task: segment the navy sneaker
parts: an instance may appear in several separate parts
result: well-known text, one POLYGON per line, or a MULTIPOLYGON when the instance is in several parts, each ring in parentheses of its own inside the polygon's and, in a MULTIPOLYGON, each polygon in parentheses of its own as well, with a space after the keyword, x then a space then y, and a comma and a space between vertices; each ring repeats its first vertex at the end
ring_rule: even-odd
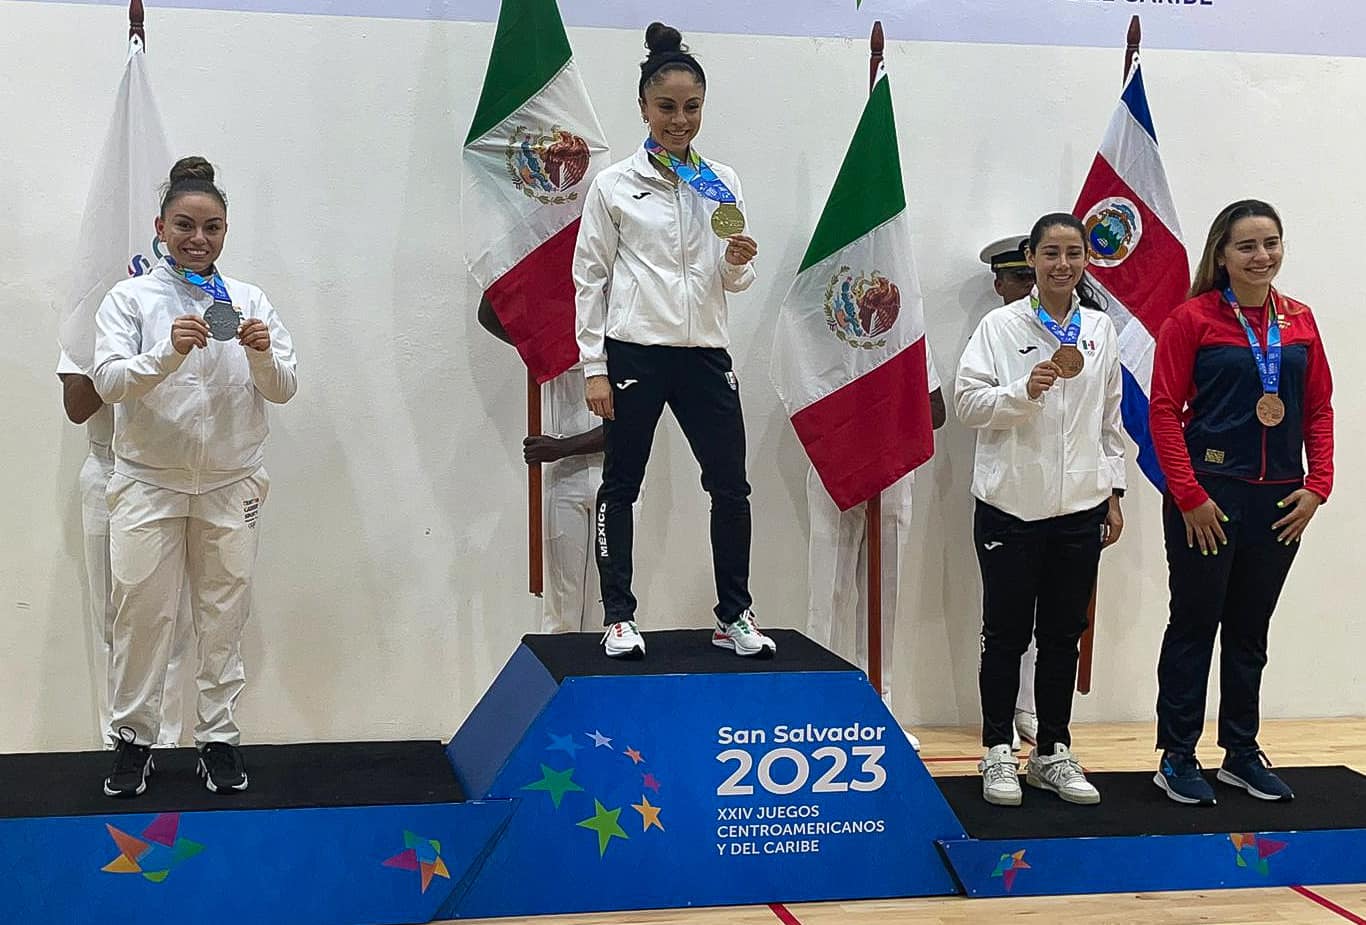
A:
POLYGON ((1261 750, 1236 754, 1228 752, 1216 776, 1220 782, 1241 788, 1258 799, 1270 801, 1293 801, 1294 794, 1290 787, 1280 778, 1269 770, 1270 762, 1261 750))
POLYGON ((1192 755, 1170 751, 1164 751, 1159 770, 1154 777, 1154 783, 1174 801, 1182 804, 1212 806, 1217 804, 1213 788, 1203 775, 1199 761, 1192 755))

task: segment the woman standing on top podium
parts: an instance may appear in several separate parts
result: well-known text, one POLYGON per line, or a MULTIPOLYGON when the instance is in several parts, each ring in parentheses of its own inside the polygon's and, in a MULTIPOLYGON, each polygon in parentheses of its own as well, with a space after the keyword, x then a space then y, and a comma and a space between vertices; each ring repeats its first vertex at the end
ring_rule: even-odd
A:
POLYGON ((955 403, 961 421, 978 431, 971 493, 975 496, 974 539, 983 582, 982 650, 979 681, 983 720, 983 797, 989 803, 1014 806, 1022 803, 1017 761, 1011 750, 1021 659, 1033 636, 1037 644, 1035 680, 1037 743, 1027 765, 1027 782, 1073 803, 1096 804, 1101 797, 1070 752, 1070 721, 1080 638, 1085 628, 1102 547, 1117 541, 1124 525, 1118 500, 1125 487, 1124 444, 1121 421, 1122 377, 1115 329, 1083 276, 1088 261, 1084 226, 1070 214, 1054 213, 1037 221, 1028 240, 1027 259, 1037 278, 1031 294, 988 313, 974 332, 959 363, 955 403))
POLYGON ((1214 219, 1188 300, 1173 311, 1160 330, 1155 355, 1150 412, 1152 435, 1168 487, 1162 514, 1172 602, 1158 667, 1157 746, 1164 751, 1154 782, 1178 803, 1212 805, 1216 798, 1194 755, 1204 722, 1207 684, 1216 630, 1221 643, 1218 743, 1226 752, 1217 779, 1263 800, 1291 800, 1294 792, 1271 770, 1258 744, 1260 682, 1267 658, 1268 624, 1306 526, 1332 490, 1333 424, 1331 372, 1310 308, 1276 291, 1272 284, 1283 261, 1282 223, 1275 209, 1263 201, 1244 200, 1227 207, 1214 219))
POLYGON ((772 656, 777 646, 757 628, 748 586, 751 532, 749 493, 745 470, 745 436, 737 381, 728 352, 726 292, 743 292, 754 282, 755 241, 744 234, 744 201, 733 169, 701 158, 691 145, 701 126, 707 79, 701 66, 685 48, 678 30, 653 22, 646 33, 647 59, 642 63, 637 102, 649 132, 640 150, 596 176, 586 196, 573 265, 577 296, 577 336, 585 374, 587 407, 604 420, 605 456, 602 484, 598 495, 596 552, 607 628, 602 644, 608 657, 640 658, 646 646, 635 625, 636 599, 632 593, 632 506, 638 495, 657 423, 665 404, 671 409, 701 467, 703 488, 711 495, 711 541, 717 596, 713 644, 746 656, 772 656))

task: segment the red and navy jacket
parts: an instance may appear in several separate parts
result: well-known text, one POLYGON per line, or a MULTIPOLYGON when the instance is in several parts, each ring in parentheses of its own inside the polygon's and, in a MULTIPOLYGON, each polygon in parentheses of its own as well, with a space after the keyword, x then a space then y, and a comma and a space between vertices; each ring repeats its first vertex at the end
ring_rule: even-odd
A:
MULTIPOLYGON (((1209 497, 1198 481, 1200 475, 1226 476, 1259 483, 1300 483, 1326 500, 1331 492, 1333 476, 1333 421, 1331 373, 1314 318, 1308 306, 1272 291, 1280 319, 1283 348, 1279 393, 1287 412, 1277 427, 1265 427, 1254 412, 1263 391, 1262 382, 1244 330, 1220 291, 1206 292, 1178 306, 1161 327, 1157 341, 1150 399, 1150 424, 1156 451, 1174 501, 1183 512, 1201 506, 1209 497)), ((1265 306, 1242 310, 1265 350, 1268 313, 1265 306)))

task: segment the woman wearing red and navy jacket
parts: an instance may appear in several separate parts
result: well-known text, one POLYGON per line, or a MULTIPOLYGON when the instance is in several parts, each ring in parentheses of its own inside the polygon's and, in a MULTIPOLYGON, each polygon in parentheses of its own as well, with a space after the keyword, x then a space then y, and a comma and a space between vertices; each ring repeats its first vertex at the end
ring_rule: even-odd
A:
POLYGON ((1333 422, 1331 373, 1310 308, 1279 293, 1271 286, 1283 260, 1281 219, 1271 205, 1252 199, 1227 206, 1213 222, 1188 301, 1176 308, 1160 330, 1155 354, 1150 411, 1152 435, 1168 485, 1163 515, 1171 601, 1158 669, 1157 746, 1164 751, 1155 783, 1178 803, 1212 805, 1216 798, 1194 755, 1204 720, 1207 684, 1216 630, 1221 641, 1219 744, 1227 752, 1216 779, 1265 800, 1291 800, 1294 792, 1272 771, 1258 744, 1260 682, 1266 662, 1269 621, 1307 524, 1332 490, 1333 422))

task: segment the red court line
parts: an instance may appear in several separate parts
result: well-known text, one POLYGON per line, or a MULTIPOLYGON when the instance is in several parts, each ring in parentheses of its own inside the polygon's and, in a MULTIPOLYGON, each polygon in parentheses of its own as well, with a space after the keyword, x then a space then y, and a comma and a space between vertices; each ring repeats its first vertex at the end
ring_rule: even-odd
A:
POLYGON ((769 904, 770 909, 784 925, 801 925, 800 921, 782 904, 778 903, 769 904))
POLYGON ((1366 919, 1359 916, 1333 902, 1327 898, 1303 886, 1291 886, 1290 889, 1313 902, 1334 913, 1355 925, 1366 925, 1366 919))

